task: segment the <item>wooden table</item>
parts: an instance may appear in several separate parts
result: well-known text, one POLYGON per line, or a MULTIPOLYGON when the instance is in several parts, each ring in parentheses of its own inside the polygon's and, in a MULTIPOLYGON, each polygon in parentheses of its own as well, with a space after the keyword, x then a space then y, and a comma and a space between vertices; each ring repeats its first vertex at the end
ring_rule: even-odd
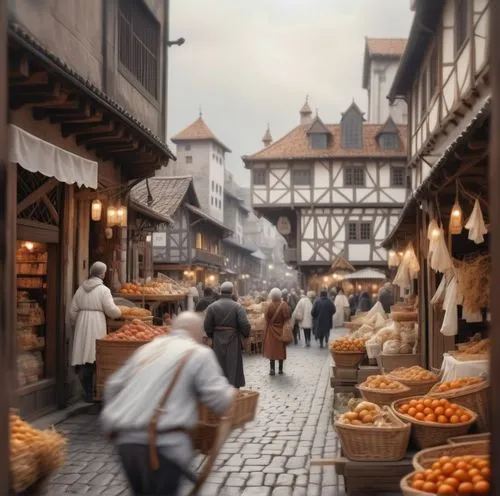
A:
MULTIPOLYGON (((171 315, 175 315, 178 312, 176 307, 180 302, 186 298, 186 295, 174 295, 170 294, 166 295, 137 295, 117 293, 112 296, 124 298, 130 301, 138 303, 143 308, 148 308, 154 316, 156 310, 163 304, 165 303, 169 305, 168 311, 171 315)), ((155 315, 161 318, 163 315, 155 315)))

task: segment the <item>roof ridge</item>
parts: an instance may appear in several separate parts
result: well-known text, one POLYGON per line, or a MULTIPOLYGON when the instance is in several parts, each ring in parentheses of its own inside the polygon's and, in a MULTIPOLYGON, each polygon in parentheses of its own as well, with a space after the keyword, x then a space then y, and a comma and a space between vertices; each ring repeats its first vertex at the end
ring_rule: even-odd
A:
POLYGON ((163 176, 155 176, 148 179, 154 179, 193 179, 193 175, 174 176, 165 176, 161 175, 163 176))

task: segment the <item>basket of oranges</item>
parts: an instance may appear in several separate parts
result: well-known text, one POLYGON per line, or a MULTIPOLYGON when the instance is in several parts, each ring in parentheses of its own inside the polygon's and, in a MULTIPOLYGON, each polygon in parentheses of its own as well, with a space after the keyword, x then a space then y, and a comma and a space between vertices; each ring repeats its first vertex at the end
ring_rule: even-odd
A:
POLYGON ((489 421, 490 415, 489 410, 488 391, 489 383, 480 377, 464 377, 453 380, 442 382, 437 384, 430 390, 429 395, 438 398, 444 398, 456 401, 462 405, 476 412, 478 415, 477 425, 480 432, 485 432, 489 431, 489 421))
POLYGON ((427 394, 432 387, 439 381, 439 376, 419 366, 414 366, 406 368, 402 367, 393 370, 387 375, 390 379, 398 381, 410 388, 408 396, 422 395, 427 394))
POLYGON ((349 338, 340 338, 330 343, 330 350, 333 359, 337 367, 356 368, 362 361, 366 352, 365 342, 363 339, 349 338))
POLYGON ((489 446, 482 443, 464 443, 451 446, 441 446, 422 451, 416 455, 413 462, 416 470, 402 479, 401 484, 402 493, 406 496, 416 496, 433 494, 442 495, 481 495, 490 494, 491 489, 490 484, 491 471, 488 453, 489 446))
POLYGON ((390 405, 397 400, 408 396, 410 388, 397 381, 391 379, 387 376, 383 375, 374 375, 368 377, 366 381, 356 386, 365 400, 381 405, 390 405))
POLYGON ((417 446, 421 449, 437 446, 446 443, 448 438, 455 436, 465 435, 477 419, 477 414, 465 407, 451 402, 443 397, 439 399, 430 397, 412 397, 395 401, 392 405, 392 409, 401 420, 412 423, 412 436, 417 446))
POLYGON ((344 454, 347 458, 357 461, 397 461, 405 457, 410 437, 410 425, 399 420, 388 407, 381 408, 376 404, 365 401, 361 401, 349 411, 338 417, 335 422, 335 428, 340 440, 344 454))

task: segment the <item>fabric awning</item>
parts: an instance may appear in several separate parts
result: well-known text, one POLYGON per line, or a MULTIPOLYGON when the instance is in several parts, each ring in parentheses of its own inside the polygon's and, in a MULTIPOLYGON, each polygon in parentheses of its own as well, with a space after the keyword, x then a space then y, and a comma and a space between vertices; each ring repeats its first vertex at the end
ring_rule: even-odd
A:
POLYGON ((80 187, 84 186, 97 190, 98 182, 98 163, 84 158, 49 143, 10 123, 9 128, 9 161, 18 164, 25 169, 34 173, 38 172, 48 177, 54 177, 59 181, 68 184, 76 184, 80 187))
POLYGON ((380 271, 370 268, 362 269, 351 274, 345 275, 344 280, 383 280, 387 279, 386 274, 380 271))

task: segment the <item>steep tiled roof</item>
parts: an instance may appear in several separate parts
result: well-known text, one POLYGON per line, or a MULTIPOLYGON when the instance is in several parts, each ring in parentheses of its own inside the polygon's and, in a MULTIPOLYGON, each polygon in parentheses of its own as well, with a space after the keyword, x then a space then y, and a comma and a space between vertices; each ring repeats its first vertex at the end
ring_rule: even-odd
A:
POLYGON ((131 193, 132 200, 153 210, 164 216, 172 217, 181 204, 187 193, 189 188, 192 184, 193 180, 192 176, 174 177, 163 177, 159 176, 148 179, 149 189, 153 200, 150 205, 148 202, 148 187, 145 179, 132 188, 131 193))
POLYGON ((205 213, 202 209, 194 206, 190 204, 186 204, 186 206, 190 211, 209 222, 214 225, 218 227, 220 229, 228 233, 232 233, 231 229, 227 228, 225 225, 214 218, 205 213))
POLYGON ((366 48, 369 56, 375 56, 373 55, 384 56, 392 56, 396 57, 401 56, 404 52, 407 40, 408 39, 402 38, 366 38, 366 48))
POLYGON ((363 135, 364 145, 362 149, 342 148, 341 129, 340 124, 325 124, 333 136, 326 149, 314 149, 310 147, 307 132, 310 125, 299 125, 282 138, 253 155, 243 157, 244 162, 249 162, 261 160, 276 160, 322 158, 359 157, 388 157, 401 156, 403 159, 406 155, 407 126, 398 126, 401 145, 399 150, 385 150, 380 148, 376 138, 380 128, 381 124, 369 124, 363 123, 363 135))
POLYGON ((220 146, 227 152, 231 152, 231 150, 218 139, 216 137, 207 125, 201 116, 197 120, 180 132, 170 139, 175 143, 182 141, 200 141, 211 140, 215 142, 220 146))

